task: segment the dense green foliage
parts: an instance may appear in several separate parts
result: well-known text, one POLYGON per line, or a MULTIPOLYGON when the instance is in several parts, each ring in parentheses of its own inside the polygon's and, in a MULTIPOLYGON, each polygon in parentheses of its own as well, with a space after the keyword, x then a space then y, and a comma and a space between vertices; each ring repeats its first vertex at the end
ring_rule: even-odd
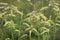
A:
POLYGON ((60 32, 60 2, 59 4, 60 0, 0 0, 0 40, 60 40, 59 37, 60 37, 59 32, 60 34, 59 30, 60 32))

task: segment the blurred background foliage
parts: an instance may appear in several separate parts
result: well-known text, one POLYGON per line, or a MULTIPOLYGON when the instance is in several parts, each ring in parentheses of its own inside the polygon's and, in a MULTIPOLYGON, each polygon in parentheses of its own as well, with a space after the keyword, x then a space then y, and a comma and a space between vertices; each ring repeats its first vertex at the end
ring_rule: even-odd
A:
POLYGON ((60 0, 0 0, 0 40, 60 40, 60 37, 59 39, 60 35, 60 0))

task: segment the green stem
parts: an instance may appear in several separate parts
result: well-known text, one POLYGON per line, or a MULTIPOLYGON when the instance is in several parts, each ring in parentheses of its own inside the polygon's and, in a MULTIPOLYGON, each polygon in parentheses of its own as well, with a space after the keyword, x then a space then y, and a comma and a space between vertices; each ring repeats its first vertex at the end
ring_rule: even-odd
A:
POLYGON ((12 40, 14 40, 13 33, 12 34, 12 40))

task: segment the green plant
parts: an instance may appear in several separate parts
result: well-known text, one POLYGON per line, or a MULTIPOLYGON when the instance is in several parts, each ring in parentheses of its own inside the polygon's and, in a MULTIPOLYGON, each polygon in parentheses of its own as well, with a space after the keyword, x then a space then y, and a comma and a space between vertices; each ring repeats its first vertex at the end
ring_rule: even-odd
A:
POLYGON ((59 0, 14 0, 16 1, 12 0, 11 1, 7 0, 8 1, 4 0, 6 1, 1 0, 0 7, 0 19, 3 19, 1 20, 0 21, 0 40, 56 40, 57 39, 56 36, 58 34, 55 34, 59 31, 60 25, 60 10, 59 12, 60 8, 59 0))

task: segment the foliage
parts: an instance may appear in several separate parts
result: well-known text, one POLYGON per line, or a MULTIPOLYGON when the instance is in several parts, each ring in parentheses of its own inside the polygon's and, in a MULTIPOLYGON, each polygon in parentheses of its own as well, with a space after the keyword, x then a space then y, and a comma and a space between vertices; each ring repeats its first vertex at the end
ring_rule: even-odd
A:
POLYGON ((60 0, 0 0, 0 40, 57 40, 57 36, 60 35, 58 33, 60 26, 60 6, 59 2, 60 0))

